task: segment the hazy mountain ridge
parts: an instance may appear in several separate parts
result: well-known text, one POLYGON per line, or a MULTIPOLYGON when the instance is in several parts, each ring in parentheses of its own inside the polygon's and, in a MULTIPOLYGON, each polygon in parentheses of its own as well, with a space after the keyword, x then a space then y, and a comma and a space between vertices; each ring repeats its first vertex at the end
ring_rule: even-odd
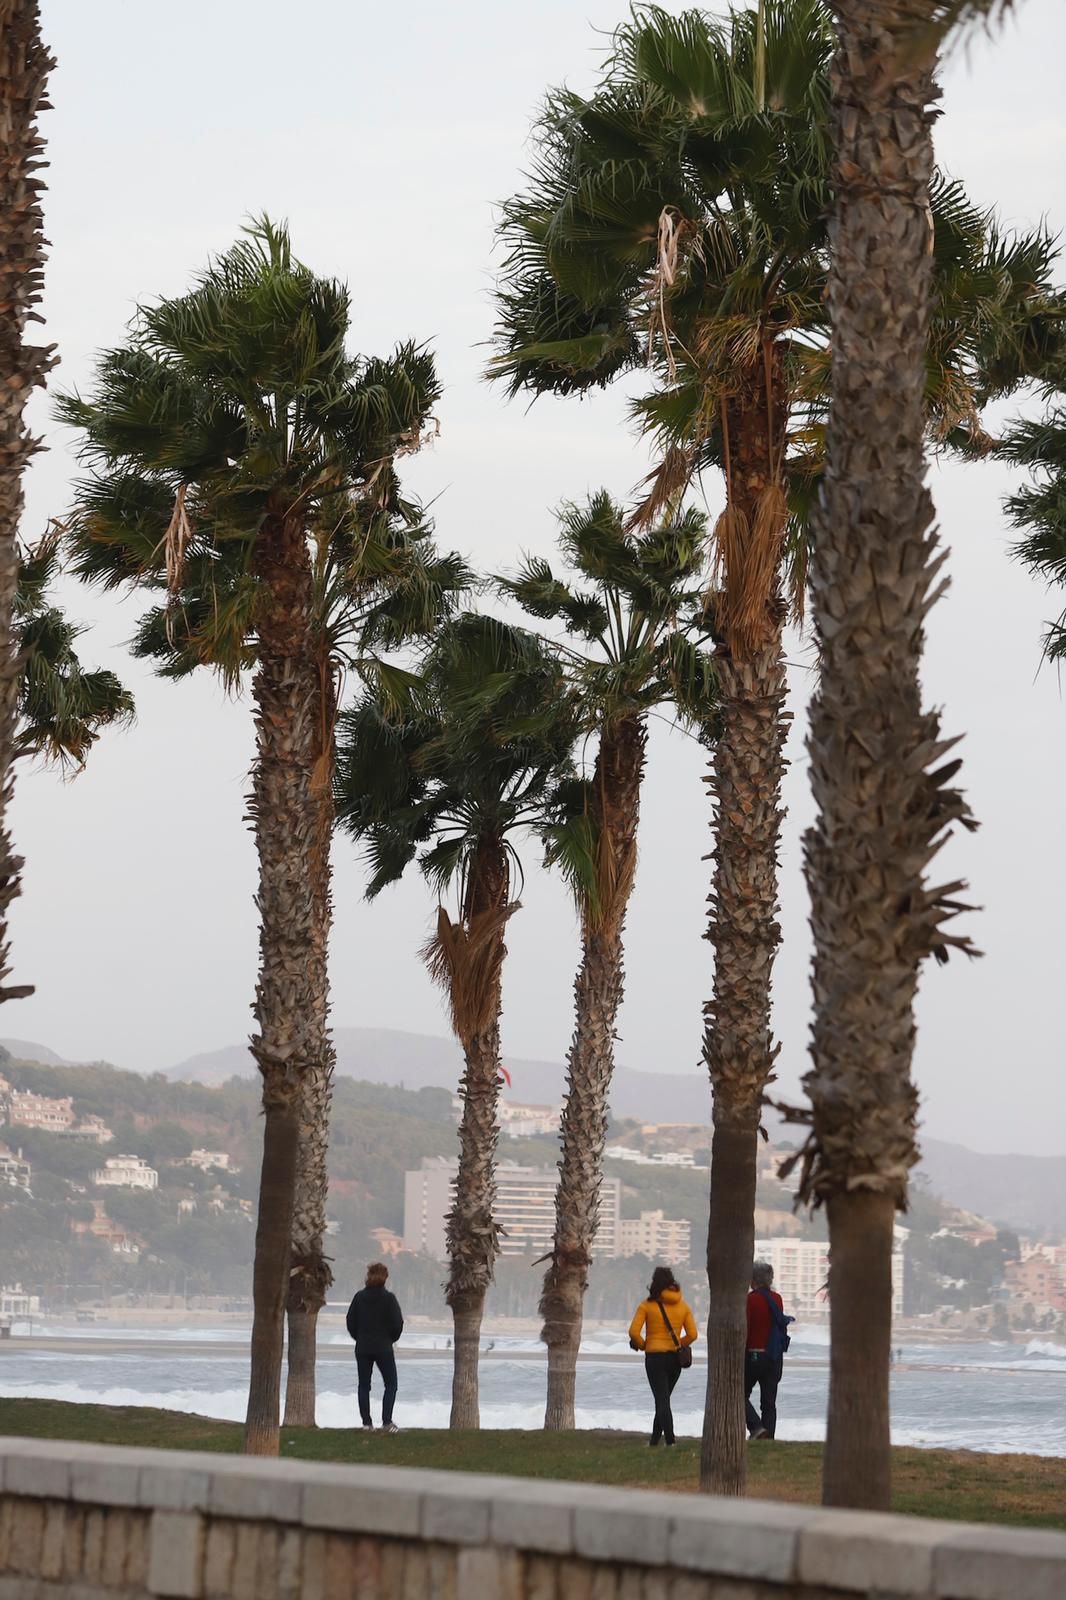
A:
MULTIPOLYGON (((932 1190, 948 1203, 1024 1230, 1066 1233, 1066 1157, 982 1153, 954 1143, 923 1137, 920 1172, 932 1190)), ((342 1027, 334 1031, 340 1075, 412 1089, 427 1087, 454 1089, 462 1066, 458 1046, 448 1038, 394 1030, 342 1027)), ((612 1109, 617 1116, 657 1122, 709 1122, 709 1094, 704 1074, 654 1073, 618 1066, 612 1094, 612 1109)), ((254 1063, 246 1046, 234 1045, 180 1061, 165 1072, 168 1079, 218 1085, 233 1077, 251 1077, 254 1063)), ((512 1097, 519 1102, 554 1103, 562 1097, 565 1079, 564 1064, 508 1056, 505 1061, 513 1081, 512 1097)), ((15 1058, 62 1065, 62 1058, 47 1047, 20 1040, 1 1040, 0 1044, 15 1058)))

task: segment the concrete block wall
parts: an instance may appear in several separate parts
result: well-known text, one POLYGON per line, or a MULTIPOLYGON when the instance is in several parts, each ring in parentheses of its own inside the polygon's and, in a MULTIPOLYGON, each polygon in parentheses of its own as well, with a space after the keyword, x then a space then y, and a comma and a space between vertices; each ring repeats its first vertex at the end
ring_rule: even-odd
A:
POLYGON ((386 1467, 351 1467, 9 1439, 0 1441, 0 1600, 166 1600, 613 1600, 1066 1600, 1066 1535, 744 1501, 386 1467))

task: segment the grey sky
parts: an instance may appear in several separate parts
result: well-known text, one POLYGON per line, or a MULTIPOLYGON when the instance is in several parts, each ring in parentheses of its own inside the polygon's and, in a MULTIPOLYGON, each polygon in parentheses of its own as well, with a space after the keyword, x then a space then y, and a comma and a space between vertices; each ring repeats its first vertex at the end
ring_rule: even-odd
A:
MULTIPOLYGON (((547 553, 553 540, 552 506, 602 484, 623 495, 643 471, 644 455, 624 428, 621 393, 578 403, 507 404, 479 379, 491 317, 493 203, 508 195, 528 157, 528 121, 549 82, 590 85, 620 0, 368 4, 366 0, 189 0, 178 10, 151 0, 43 0, 45 34, 59 58, 49 116, 47 329, 63 356, 56 384, 84 383, 94 350, 118 341, 136 300, 174 291, 258 209, 290 220, 297 252, 318 270, 347 278, 354 295, 353 346, 379 352, 404 336, 432 339, 445 385, 440 442, 408 467, 408 483, 436 505, 439 541, 493 571, 510 565, 522 547, 547 553)), ((91 625, 85 656, 120 671, 138 693, 137 728, 103 740, 84 775, 66 786, 50 774, 20 774, 13 826, 27 861, 23 896, 12 916, 16 978, 37 983, 36 996, 5 1008, 4 1032, 38 1039, 65 1054, 150 1070, 246 1036, 255 974, 254 853, 241 813, 251 746, 248 702, 227 703, 211 679, 176 687, 152 681, 124 655, 138 605, 71 588, 66 603, 91 625)), ((1056 675, 1038 668, 1039 627, 1055 605, 1009 558, 999 501, 1011 475, 988 465, 936 472, 934 487, 951 556, 952 591, 931 622, 926 684, 949 732, 965 732, 965 780, 982 830, 946 851, 938 870, 968 876, 983 913, 969 924, 986 959, 925 974, 917 1065, 929 1133, 992 1150, 1066 1151, 1066 1004, 1061 917, 1066 881, 1064 710, 1056 675)), ((699 1071, 700 1008, 712 979, 703 926, 710 834, 698 747, 657 722, 653 732, 637 891, 629 920, 628 988, 618 1057, 636 1067, 699 1071)), ((940 161, 1011 222, 1063 221, 1061 70, 1066 34, 1063 0, 1028 0, 994 46, 981 39, 949 68, 939 141, 940 161)), ((335 1021, 445 1032, 440 1003, 414 955, 428 922, 428 893, 417 878, 365 907, 359 869, 345 840, 336 849, 335 1021)), ((562 887, 539 872, 531 850, 523 912, 511 923, 504 1043, 512 1054, 560 1058, 568 1044, 576 930, 562 887)), ((808 942, 798 840, 809 811, 799 723, 793 741, 782 886, 784 939, 777 980, 782 1089, 791 1094, 806 1063, 808 942)), ((32 536, 67 505, 72 459, 41 401, 36 414, 53 447, 33 468, 26 530, 32 536)), ((810 677, 810 650, 795 641, 797 711, 810 677)))

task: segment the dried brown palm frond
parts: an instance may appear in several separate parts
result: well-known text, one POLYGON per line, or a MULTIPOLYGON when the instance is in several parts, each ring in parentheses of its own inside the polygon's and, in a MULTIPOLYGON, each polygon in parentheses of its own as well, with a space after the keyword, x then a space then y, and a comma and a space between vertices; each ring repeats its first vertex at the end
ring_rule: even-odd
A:
POLYGON ((171 517, 163 537, 167 593, 166 633, 168 642, 173 646, 175 617, 180 607, 180 596, 185 580, 186 553, 192 537, 192 527, 185 505, 188 486, 183 483, 178 488, 171 517))
POLYGON ((642 486, 647 486, 647 492, 624 523, 626 532, 640 531, 654 523, 669 506, 684 494, 696 469, 698 458, 698 445, 683 447, 672 445, 666 449, 660 462, 642 481, 642 486))
POLYGON ((720 590, 716 606, 716 622, 734 655, 747 658, 766 645, 773 632, 772 605, 777 586, 788 510, 786 494, 778 484, 769 484, 760 492, 752 520, 734 504, 726 505, 713 530, 714 575, 720 590))
POLYGON ((453 1029, 461 1041, 489 1031, 496 1024, 500 976, 506 953, 503 933, 509 918, 520 908, 517 901, 501 907, 491 907, 476 913, 466 920, 453 921, 443 906, 438 907, 436 930, 420 952, 432 978, 447 995, 453 1029))

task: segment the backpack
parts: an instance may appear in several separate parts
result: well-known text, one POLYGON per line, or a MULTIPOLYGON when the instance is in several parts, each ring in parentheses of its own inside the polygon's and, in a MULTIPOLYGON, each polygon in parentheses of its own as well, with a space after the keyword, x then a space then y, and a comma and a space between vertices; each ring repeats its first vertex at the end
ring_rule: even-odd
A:
POLYGON ((764 1287, 760 1287, 758 1291, 765 1299, 770 1311, 771 1323, 767 1345, 767 1356, 774 1361, 781 1361, 790 1346, 790 1337, 787 1330, 790 1318, 786 1318, 774 1299, 772 1293, 764 1287))

